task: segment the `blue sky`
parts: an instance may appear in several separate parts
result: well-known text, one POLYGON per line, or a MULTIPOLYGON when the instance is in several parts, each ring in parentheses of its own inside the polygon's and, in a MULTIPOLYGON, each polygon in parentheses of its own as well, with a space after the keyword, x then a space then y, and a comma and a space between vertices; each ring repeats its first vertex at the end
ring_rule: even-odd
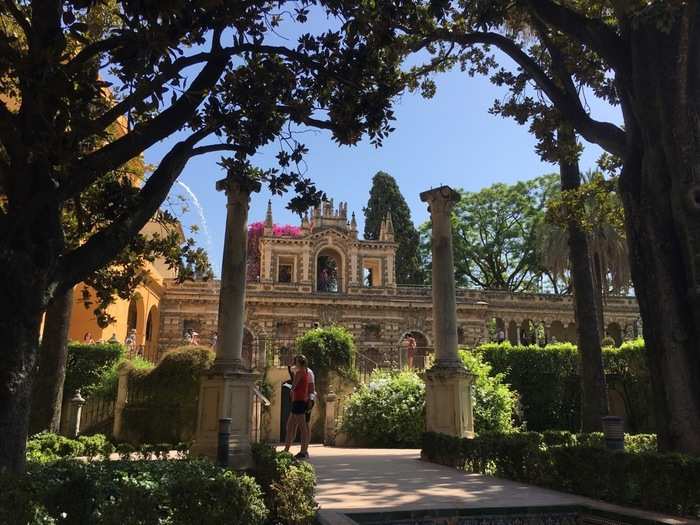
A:
MULTIPOLYGON (((366 142, 353 147, 337 147, 326 131, 312 131, 304 134, 302 140, 310 150, 305 159, 308 176, 335 201, 347 201, 349 211, 355 211, 362 232, 363 224, 362 208, 367 202, 372 176, 381 169, 395 177, 411 210, 413 222, 418 225, 427 219, 427 209, 418 196, 421 191, 443 184, 474 191, 497 182, 509 183, 556 171, 556 167, 540 161, 534 150, 534 140, 525 127, 513 121, 490 115, 488 109, 495 97, 503 93, 485 78, 475 77, 456 70, 436 77, 438 88, 436 96, 428 101, 417 93, 403 95, 396 103, 396 130, 379 150, 366 142)), ((208 249, 216 275, 220 274, 225 218, 225 198, 214 189, 215 181, 223 177, 217 154, 192 159, 179 179, 190 188, 200 202, 208 236, 203 230, 196 236, 201 245, 208 249)), ((275 196, 272 200, 274 221, 280 224, 299 224, 298 217, 285 209, 288 198, 275 196)), ((250 222, 263 219, 270 194, 263 192, 253 196, 250 213, 250 222)), ((619 110, 589 99, 595 118, 620 122, 619 110)), ((277 148, 272 146, 256 155, 252 161, 263 169, 276 166, 275 155, 277 148)), ((146 161, 155 165, 174 142, 173 138, 157 145, 146 152, 146 161)), ((593 167, 601 151, 597 146, 586 144, 580 167, 587 169, 593 167)), ((194 206, 184 219, 185 226, 203 222, 194 206)), ((175 193, 184 194, 183 186, 176 186, 175 193)))

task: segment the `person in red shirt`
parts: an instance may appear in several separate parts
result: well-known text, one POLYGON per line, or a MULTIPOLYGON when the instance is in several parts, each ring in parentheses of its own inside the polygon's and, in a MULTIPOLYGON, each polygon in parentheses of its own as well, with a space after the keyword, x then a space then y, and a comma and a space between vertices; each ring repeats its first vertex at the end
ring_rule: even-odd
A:
POLYGON ((309 400, 309 395, 311 382, 310 375, 307 368, 307 361, 304 355, 299 355, 294 358, 295 370, 294 377, 290 393, 292 404, 292 409, 287 422, 285 451, 288 452, 298 430, 301 430, 301 450, 295 457, 299 459, 308 458, 309 428, 305 421, 305 417, 309 400))

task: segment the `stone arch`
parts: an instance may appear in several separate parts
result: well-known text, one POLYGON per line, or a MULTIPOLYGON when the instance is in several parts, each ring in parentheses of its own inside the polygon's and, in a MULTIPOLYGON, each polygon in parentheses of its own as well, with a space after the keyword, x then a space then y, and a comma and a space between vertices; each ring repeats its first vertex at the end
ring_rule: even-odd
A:
POLYGON ((612 322, 607 324, 606 329, 606 336, 611 337, 615 341, 615 345, 617 346, 621 345, 622 341, 622 330, 618 322, 612 322))
POLYGON ((241 356, 244 366, 251 369, 258 368, 258 348, 257 339, 253 331, 248 326, 244 326, 242 346, 242 352, 241 356))
POLYGON ((533 345, 537 344, 542 335, 541 332, 544 328, 544 322, 540 320, 526 318, 520 323, 521 337, 521 344, 526 345, 533 345))
POLYGON ((156 359, 160 325, 160 313, 157 305, 153 305, 150 309, 146 320, 145 331, 145 355, 152 360, 156 359))
POLYGON ((420 330, 407 330, 401 336, 398 343, 400 350, 400 363, 402 367, 407 366, 411 368, 426 369, 429 357, 433 352, 432 343, 426 334, 420 330), (413 349, 403 342, 409 337, 412 337, 416 344, 413 349))
POLYGON ((135 345, 140 346, 144 345, 146 320, 145 319, 145 307, 143 299, 141 295, 136 292, 129 302, 127 313, 127 324, 123 340, 125 341, 133 329, 135 331, 135 345))
POLYGON ((497 317, 493 317, 492 324, 493 322, 493 332, 492 336, 494 341, 499 342, 505 342, 508 338, 508 328, 507 321, 503 317, 499 317, 495 316, 497 317))
POLYGON ((506 339, 513 345, 519 345, 520 336, 519 329, 520 331, 519 322, 515 320, 510 320, 505 330, 506 334, 506 339))
POLYGON ((316 291, 335 293, 340 293, 344 290, 345 264, 345 258, 341 250, 326 243, 317 250, 314 257, 315 277, 315 287, 316 291))
POLYGON ((561 320, 555 319, 549 325, 547 333, 547 337, 548 343, 559 343, 567 341, 568 334, 564 324, 561 320))

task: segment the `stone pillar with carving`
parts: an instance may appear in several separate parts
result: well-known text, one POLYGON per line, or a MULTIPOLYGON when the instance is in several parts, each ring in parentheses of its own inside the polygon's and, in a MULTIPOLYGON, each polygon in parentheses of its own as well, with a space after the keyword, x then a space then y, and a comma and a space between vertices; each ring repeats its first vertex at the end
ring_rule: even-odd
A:
POLYGON ((459 194, 446 185, 420 193, 421 201, 428 203, 432 224, 432 268, 433 332, 436 360, 433 366, 425 372, 426 388, 426 426, 428 431, 437 432, 459 437, 474 437, 474 431, 471 388, 473 377, 462 364, 458 354, 457 314, 456 307, 456 290, 454 272, 451 224, 451 210, 460 198, 459 194))
POLYGON ((217 190, 227 192, 227 214, 222 269, 218 321, 218 335, 215 360, 212 368, 205 373, 202 379, 199 396, 198 417, 193 453, 215 459, 217 454, 219 419, 225 417, 231 418, 231 429, 229 441, 229 466, 236 469, 246 469, 252 467, 252 459, 250 443, 251 417, 253 402, 253 388, 257 375, 247 368, 242 359, 242 348, 244 331, 247 242, 247 221, 251 192, 259 190, 259 185, 244 178, 231 177, 217 182, 217 190))

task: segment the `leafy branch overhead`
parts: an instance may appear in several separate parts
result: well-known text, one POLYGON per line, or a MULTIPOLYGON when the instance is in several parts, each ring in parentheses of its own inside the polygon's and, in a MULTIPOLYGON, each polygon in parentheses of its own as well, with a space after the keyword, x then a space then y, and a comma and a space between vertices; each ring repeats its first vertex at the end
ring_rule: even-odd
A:
POLYGON ((300 170, 307 148, 297 140, 299 130, 310 127, 328 130, 338 144, 355 144, 365 135, 378 146, 392 129, 393 112, 389 103, 418 72, 403 73, 400 68, 404 50, 389 22, 407 16, 390 2, 367 6, 309 1, 247 3, 199 1, 169 3, 99 2, 48 2, 40 8, 36 3, 9 1, 13 8, 0 16, 0 62, 1 124, 0 192, 7 202, 0 212, 0 230, 11 236, 10 221, 33 222, 46 208, 71 206, 89 192, 109 190, 99 182, 107 174, 121 169, 147 149, 178 131, 180 139, 157 164, 151 176, 139 187, 114 195, 110 218, 101 227, 50 265, 49 280, 60 289, 69 286, 116 256, 119 250, 155 213, 190 157, 212 153, 223 155, 222 166, 230 173, 253 173, 250 158, 260 147, 279 141, 278 167, 262 171, 258 179, 276 193, 295 191, 289 207, 298 212, 317 202, 322 194, 300 170), (338 29, 315 31, 313 21, 320 17, 338 20, 338 29), (305 27, 296 40, 279 38, 278 34, 305 27), (47 74, 34 75, 39 68, 47 74))

